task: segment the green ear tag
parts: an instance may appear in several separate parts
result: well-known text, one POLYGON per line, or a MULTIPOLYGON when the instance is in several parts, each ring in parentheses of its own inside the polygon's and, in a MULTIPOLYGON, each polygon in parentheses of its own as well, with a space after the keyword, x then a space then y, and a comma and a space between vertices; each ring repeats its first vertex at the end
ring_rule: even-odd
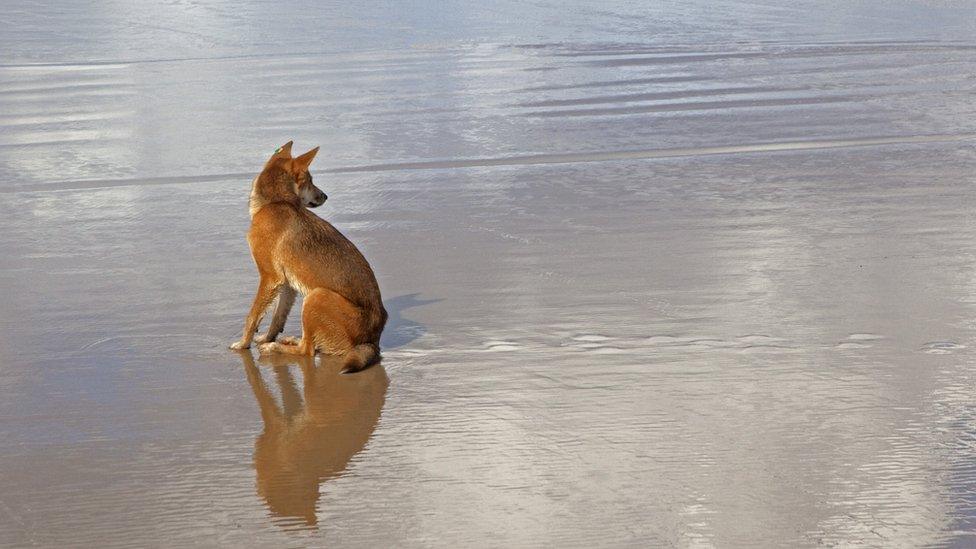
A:
POLYGON ((280 146, 279 148, 277 148, 274 152, 274 154, 276 154, 280 153, 282 149, 281 148, 280 146))

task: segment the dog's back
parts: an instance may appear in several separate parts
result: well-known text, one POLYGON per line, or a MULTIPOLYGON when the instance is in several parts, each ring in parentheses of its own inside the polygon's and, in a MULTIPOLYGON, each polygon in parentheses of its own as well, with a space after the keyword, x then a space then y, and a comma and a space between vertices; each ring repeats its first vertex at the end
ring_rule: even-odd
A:
POLYGON ((387 318, 374 272, 361 252, 331 224, 302 207, 287 203, 276 202, 262 207, 254 216, 248 238, 252 248, 267 248, 264 255, 270 257, 277 272, 289 285, 305 295, 317 288, 327 288, 364 310, 366 318, 364 329, 367 342, 378 338, 387 318))

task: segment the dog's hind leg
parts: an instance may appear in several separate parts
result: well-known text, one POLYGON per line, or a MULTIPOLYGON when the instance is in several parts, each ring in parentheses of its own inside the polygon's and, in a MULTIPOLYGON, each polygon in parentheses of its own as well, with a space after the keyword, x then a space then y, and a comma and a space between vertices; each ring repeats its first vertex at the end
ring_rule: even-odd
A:
POLYGON ((302 311, 303 337, 296 345, 283 345, 279 343, 268 343, 260 347, 261 353, 276 352, 313 356, 316 350, 327 353, 346 357, 344 371, 348 372, 360 370, 379 360, 379 349, 375 342, 368 340, 365 315, 361 308, 352 303, 339 294, 324 288, 319 288, 309 293, 305 298, 302 311))
POLYGON ((262 353, 275 352, 313 356, 316 351, 345 357, 345 371, 357 371, 375 362, 379 357, 378 347, 374 342, 364 341, 364 315, 362 310, 339 294, 324 288, 311 291, 305 298, 302 311, 303 338, 295 345, 284 345, 280 343, 267 343, 259 347, 262 353))
POLYGON ((286 338, 290 341, 286 342, 281 341, 264 343, 259 346, 259 351, 262 355, 270 353, 279 353, 295 355, 300 355, 310 357, 314 357, 315 351, 316 350, 311 340, 304 337, 296 341, 291 341, 293 338, 286 338))
POLYGON ((277 304, 266 333, 255 337, 254 341, 259 344, 274 341, 283 329, 295 300, 296 292, 291 286, 286 283, 279 288, 277 299, 277 304))

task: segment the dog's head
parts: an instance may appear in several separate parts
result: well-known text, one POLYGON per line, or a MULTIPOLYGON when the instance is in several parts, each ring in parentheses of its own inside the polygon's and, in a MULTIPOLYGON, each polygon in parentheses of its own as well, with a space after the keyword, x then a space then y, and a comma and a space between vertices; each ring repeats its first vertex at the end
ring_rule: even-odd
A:
POLYGON ((291 151, 292 142, 290 141, 276 150, 266 165, 265 170, 273 166, 279 168, 285 172, 294 183, 293 191, 298 197, 303 205, 309 208, 314 208, 319 206, 327 200, 327 195, 313 184, 313 180, 309 170, 309 166, 318 152, 319 146, 297 157, 292 158, 291 151))

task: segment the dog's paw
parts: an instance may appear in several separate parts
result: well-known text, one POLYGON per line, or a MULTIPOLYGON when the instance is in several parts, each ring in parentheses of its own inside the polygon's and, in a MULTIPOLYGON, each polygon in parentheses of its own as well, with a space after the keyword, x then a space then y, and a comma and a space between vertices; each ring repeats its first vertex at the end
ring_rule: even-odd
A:
POLYGON ((232 343, 229 347, 230 349, 235 350, 239 350, 248 349, 250 346, 250 344, 242 340, 232 343))
POLYGON ((292 336, 282 336, 277 339, 278 343, 285 345, 296 345, 299 343, 300 339, 296 337, 292 336))
POLYGON ((264 343, 258 346, 258 350, 262 355, 276 352, 277 350, 278 343, 274 342, 267 342, 269 343, 264 343))
POLYGON ((254 337, 254 342, 258 344, 262 344, 267 343, 274 341, 274 338, 269 338, 269 334, 265 333, 266 334, 261 334, 254 337))

